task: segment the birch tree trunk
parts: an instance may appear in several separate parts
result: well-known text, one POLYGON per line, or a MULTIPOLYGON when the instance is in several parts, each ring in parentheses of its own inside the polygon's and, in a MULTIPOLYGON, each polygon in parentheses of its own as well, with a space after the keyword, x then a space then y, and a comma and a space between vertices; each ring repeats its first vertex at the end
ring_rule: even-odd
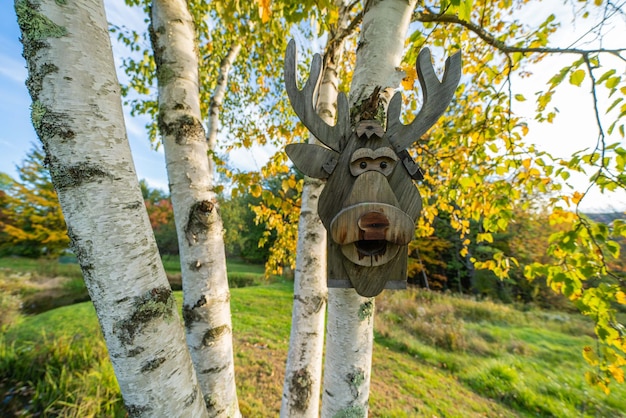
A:
MULTIPOLYGON (((318 215, 318 200, 326 182, 306 176, 304 180, 300 217, 298 227, 298 235, 291 331, 280 416, 285 417, 318 417, 322 369, 325 313, 328 291, 326 283, 327 273, 326 257, 327 253, 327 233, 318 215)), ((349 22, 349 7, 342 0, 339 9, 339 20, 336 26, 330 30, 324 56, 324 64, 321 82, 319 86, 316 109, 321 118, 330 125, 334 125, 335 121, 339 81, 337 68, 342 56, 346 28, 349 22)), ((315 137, 311 136, 308 143, 322 145, 315 137)))
POLYGON ((77 2, 19 0, 15 3, 29 75, 27 83, 32 100, 32 120, 46 153, 46 158, 67 224, 72 247, 80 263, 87 287, 95 308, 128 413, 134 417, 203 417, 207 415, 185 341, 182 327, 153 236, 133 164, 124 126, 119 85, 116 76, 104 8, 101 0, 85 0, 77 2))
MULTIPOLYGON (((373 341, 374 307, 374 299, 361 297, 352 289, 329 289, 328 315, 324 389, 322 400, 322 417, 342 416, 359 417, 367 417, 371 370, 371 362, 373 341)), ((400 65, 407 31, 411 16, 416 4, 416 0, 367 0, 364 6, 364 13, 355 69, 351 86, 350 95, 351 115, 360 103, 370 97, 376 88, 380 86, 382 102, 388 103, 391 91, 398 87, 403 76, 397 69, 400 65)))
MULTIPOLYGON (((234 62, 241 51, 242 45, 238 43, 234 43, 229 49, 227 54, 220 63, 220 69, 216 87, 209 106, 209 114, 207 122, 207 135, 208 149, 211 153, 216 150, 219 127, 219 116, 223 103, 227 88, 229 74, 234 62)), ((209 170, 214 174, 213 160, 211 157, 209 160, 209 170)))
POLYGON ((159 127, 163 142, 170 188, 179 243, 184 296, 183 313, 187 335, 187 342, 210 416, 240 416, 235 386, 229 289, 227 280, 222 221, 219 215, 216 196, 213 190, 213 174, 209 168, 208 147, 201 121, 198 76, 198 60, 193 21, 184 0, 155 0, 152 6, 150 31, 156 64, 159 87, 159 127))

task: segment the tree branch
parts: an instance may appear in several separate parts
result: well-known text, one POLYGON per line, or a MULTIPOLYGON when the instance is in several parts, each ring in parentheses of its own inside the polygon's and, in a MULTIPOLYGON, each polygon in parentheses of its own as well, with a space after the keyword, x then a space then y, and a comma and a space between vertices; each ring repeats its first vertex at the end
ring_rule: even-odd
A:
POLYGON ((413 16, 413 21, 418 21, 424 23, 437 23, 454 24, 462 26, 473 32, 486 43, 506 54, 515 53, 526 53, 545 54, 549 53, 572 54, 583 55, 597 53, 606 53, 614 55, 620 59, 626 61, 626 58, 620 54, 625 52, 626 48, 616 49, 605 49, 601 48, 597 49, 565 48, 551 47, 521 47, 508 45, 503 42, 498 40, 495 36, 487 31, 480 25, 460 19, 456 15, 448 14, 437 14, 427 9, 427 12, 420 11, 416 11, 413 16))
MULTIPOLYGON (((363 11, 361 11, 348 23, 345 21, 338 22, 337 27, 331 30, 329 34, 329 38, 324 52, 324 56, 327 57, 331 51, 337 50, 338 46, 343 44, 345 38, 349 36, 355 32, 355 30, 361 22, 363 17, 363 11)), ((349 12, 360 2, 357 0, 348 5, 340 7, 339 16, 349 16, 349 12)))
POLYGON ((220 70, 215 90, 210 102, 209 109, 207 136, 207 140, 210 152, 214 151, 216 146, 219 123, 219 115, 223 102, 227 86, 229 73, 231 68, 241 49, 241 44, 235 43, 229 49, 227 54, 222 60, 220 64, 220 70))

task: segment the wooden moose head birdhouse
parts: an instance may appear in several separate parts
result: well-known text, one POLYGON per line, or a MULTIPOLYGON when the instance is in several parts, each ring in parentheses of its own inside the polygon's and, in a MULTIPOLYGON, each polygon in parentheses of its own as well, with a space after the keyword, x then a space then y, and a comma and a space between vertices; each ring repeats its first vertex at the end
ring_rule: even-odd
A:
POLYGON ((313 59, 309 79, 301 91, 296 84, 296 43, 292 39, 287 48, 285 60, 285 82, 288 95, 294 111, 306 127, 324 146, 301 143, 287 145, 286 152, 297 168, 310 177, 328 180, 319 198, 318 213, 328 233, 328 287, 354 287, 358 294, 367 297, 377 296, 384 288, 406 288, 408 245, 414 236, 415 224, 422 207, 420 194, 412 181, 421 179, 421 172, 407 151, 438 119, 450 103, 461 76, 461 61, 459 52, 447 59, 441 83, 433 70, 429 49, 423 49, 418 56, 416 65, 423 96, 423 106, 413 122, 407 125, 401 123, 400 118, 402 97, 399 92, 394 95, 388 106, 386 129, 376 120, 361 120, 352 127, 347 98, 342 92, 338 96, 336 125, 330 126, 319 117, 313 105, 314 95, 321 73, 321 57, 316 54, 313 59))

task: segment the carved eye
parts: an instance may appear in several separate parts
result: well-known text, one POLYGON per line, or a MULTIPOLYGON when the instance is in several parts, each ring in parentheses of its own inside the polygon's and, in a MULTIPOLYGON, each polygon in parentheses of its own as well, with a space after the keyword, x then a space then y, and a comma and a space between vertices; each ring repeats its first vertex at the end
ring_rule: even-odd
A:
POLYGON ((385 161, 381 161, 380 164, 380 168, 384 170, 385 169, 388 167, 388 163, 385 161))
POLYGON ((360 168, 362 169, 366 169, 367 167, 367 162, 363 161, 361 161, 359 165, 360 168))

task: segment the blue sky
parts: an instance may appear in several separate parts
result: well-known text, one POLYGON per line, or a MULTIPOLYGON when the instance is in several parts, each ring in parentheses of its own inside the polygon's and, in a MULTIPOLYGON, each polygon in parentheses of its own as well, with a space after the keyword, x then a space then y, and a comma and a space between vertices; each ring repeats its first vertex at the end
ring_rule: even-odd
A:
MULTIPOLYGON (((30 122, 30 108, 31 100, 24 82, 27 76, 24 60, 22 56, 22 46, 19 40, 20 36, 12 1, 1 1, 0 6, 0 128, 0 170, 15 178, 17 177, 15 166, 20 164, 34 143, 40 143, 30 122)), ((151 149, 144 128, 145 121, 126 115, 126 124, 134 160, 139 178, 146 179, 151 186, 167 190, 167 179, 163 154, 151 149)), ((106 2, 108 19, 120 22, 122 17, 136 24, 143 24, 141 16, 124 7, 116 7, 120 2, 106 2)))
MULTIPOLYGON (((547 60, 533 68, 534 76, 522 79, 518 77, 513 79, 513 93, 522 92, 529 100, 523 103, 515 102, 514 112, 525 116, 531 131, 526 140, 559 157, 566 157, 576 150, 594 146, 597 135, 588 89, 564 86, 555 97, 554 104, 560 110, 555 124, 539 124, 533 121, 534 104, 532 99, 536 91, 544 89, 547 81, 557 70, 571 61, 571 57, 560 57, 547 60)), ((21 163, 33 143, 39 143, 30 121, 30 98, 24 83, 26 76, 25 62, 21 55, 22 48, 12 1, 1 1, 0 6, 0 127, 0 170, 16 178, 15 166, 21 163)), ((126 125, 134 160, 139 178, 146 179, 151 186, 167 190, 167 179, 163 154, 151 148, 144 130, 145 120, 126 116, 126 125)), ((544 17, 550 12, 555 12, 564 24, 554 37, 553 46, 569 46, 570 42, 586 31, 584 24, 570 24, 571 11, 563 8, 560 1, 540 4, 535 13, 528 13, 527 21, 544 17)), ((626 191, 609 195, 592 194, 584 201, 583 209, 589 211, 626 210, 626 191)), ((144 23, 141 14, 124 6, 122 0, 105 0, 109 22, 121 23, 140 28, 144 23)), ((250 151, 237 151, 229 154, 229 161, 239 169, 255 169, 262 165, 270 151, 262 149, 250 151)), ((603 47, 626 47, 626 23, 623 19, 608 31, 603 47)), ((571 182, 576 190, 583 191, 586 187, 585 177, 573 177, 571 182)), ((127 51, 114 44, 116 58, 127 51)), ((614 142, 620 139, 615 136, 607 142, 614 142)), ((588 43, 582 47, 591 47, 588 43)))

